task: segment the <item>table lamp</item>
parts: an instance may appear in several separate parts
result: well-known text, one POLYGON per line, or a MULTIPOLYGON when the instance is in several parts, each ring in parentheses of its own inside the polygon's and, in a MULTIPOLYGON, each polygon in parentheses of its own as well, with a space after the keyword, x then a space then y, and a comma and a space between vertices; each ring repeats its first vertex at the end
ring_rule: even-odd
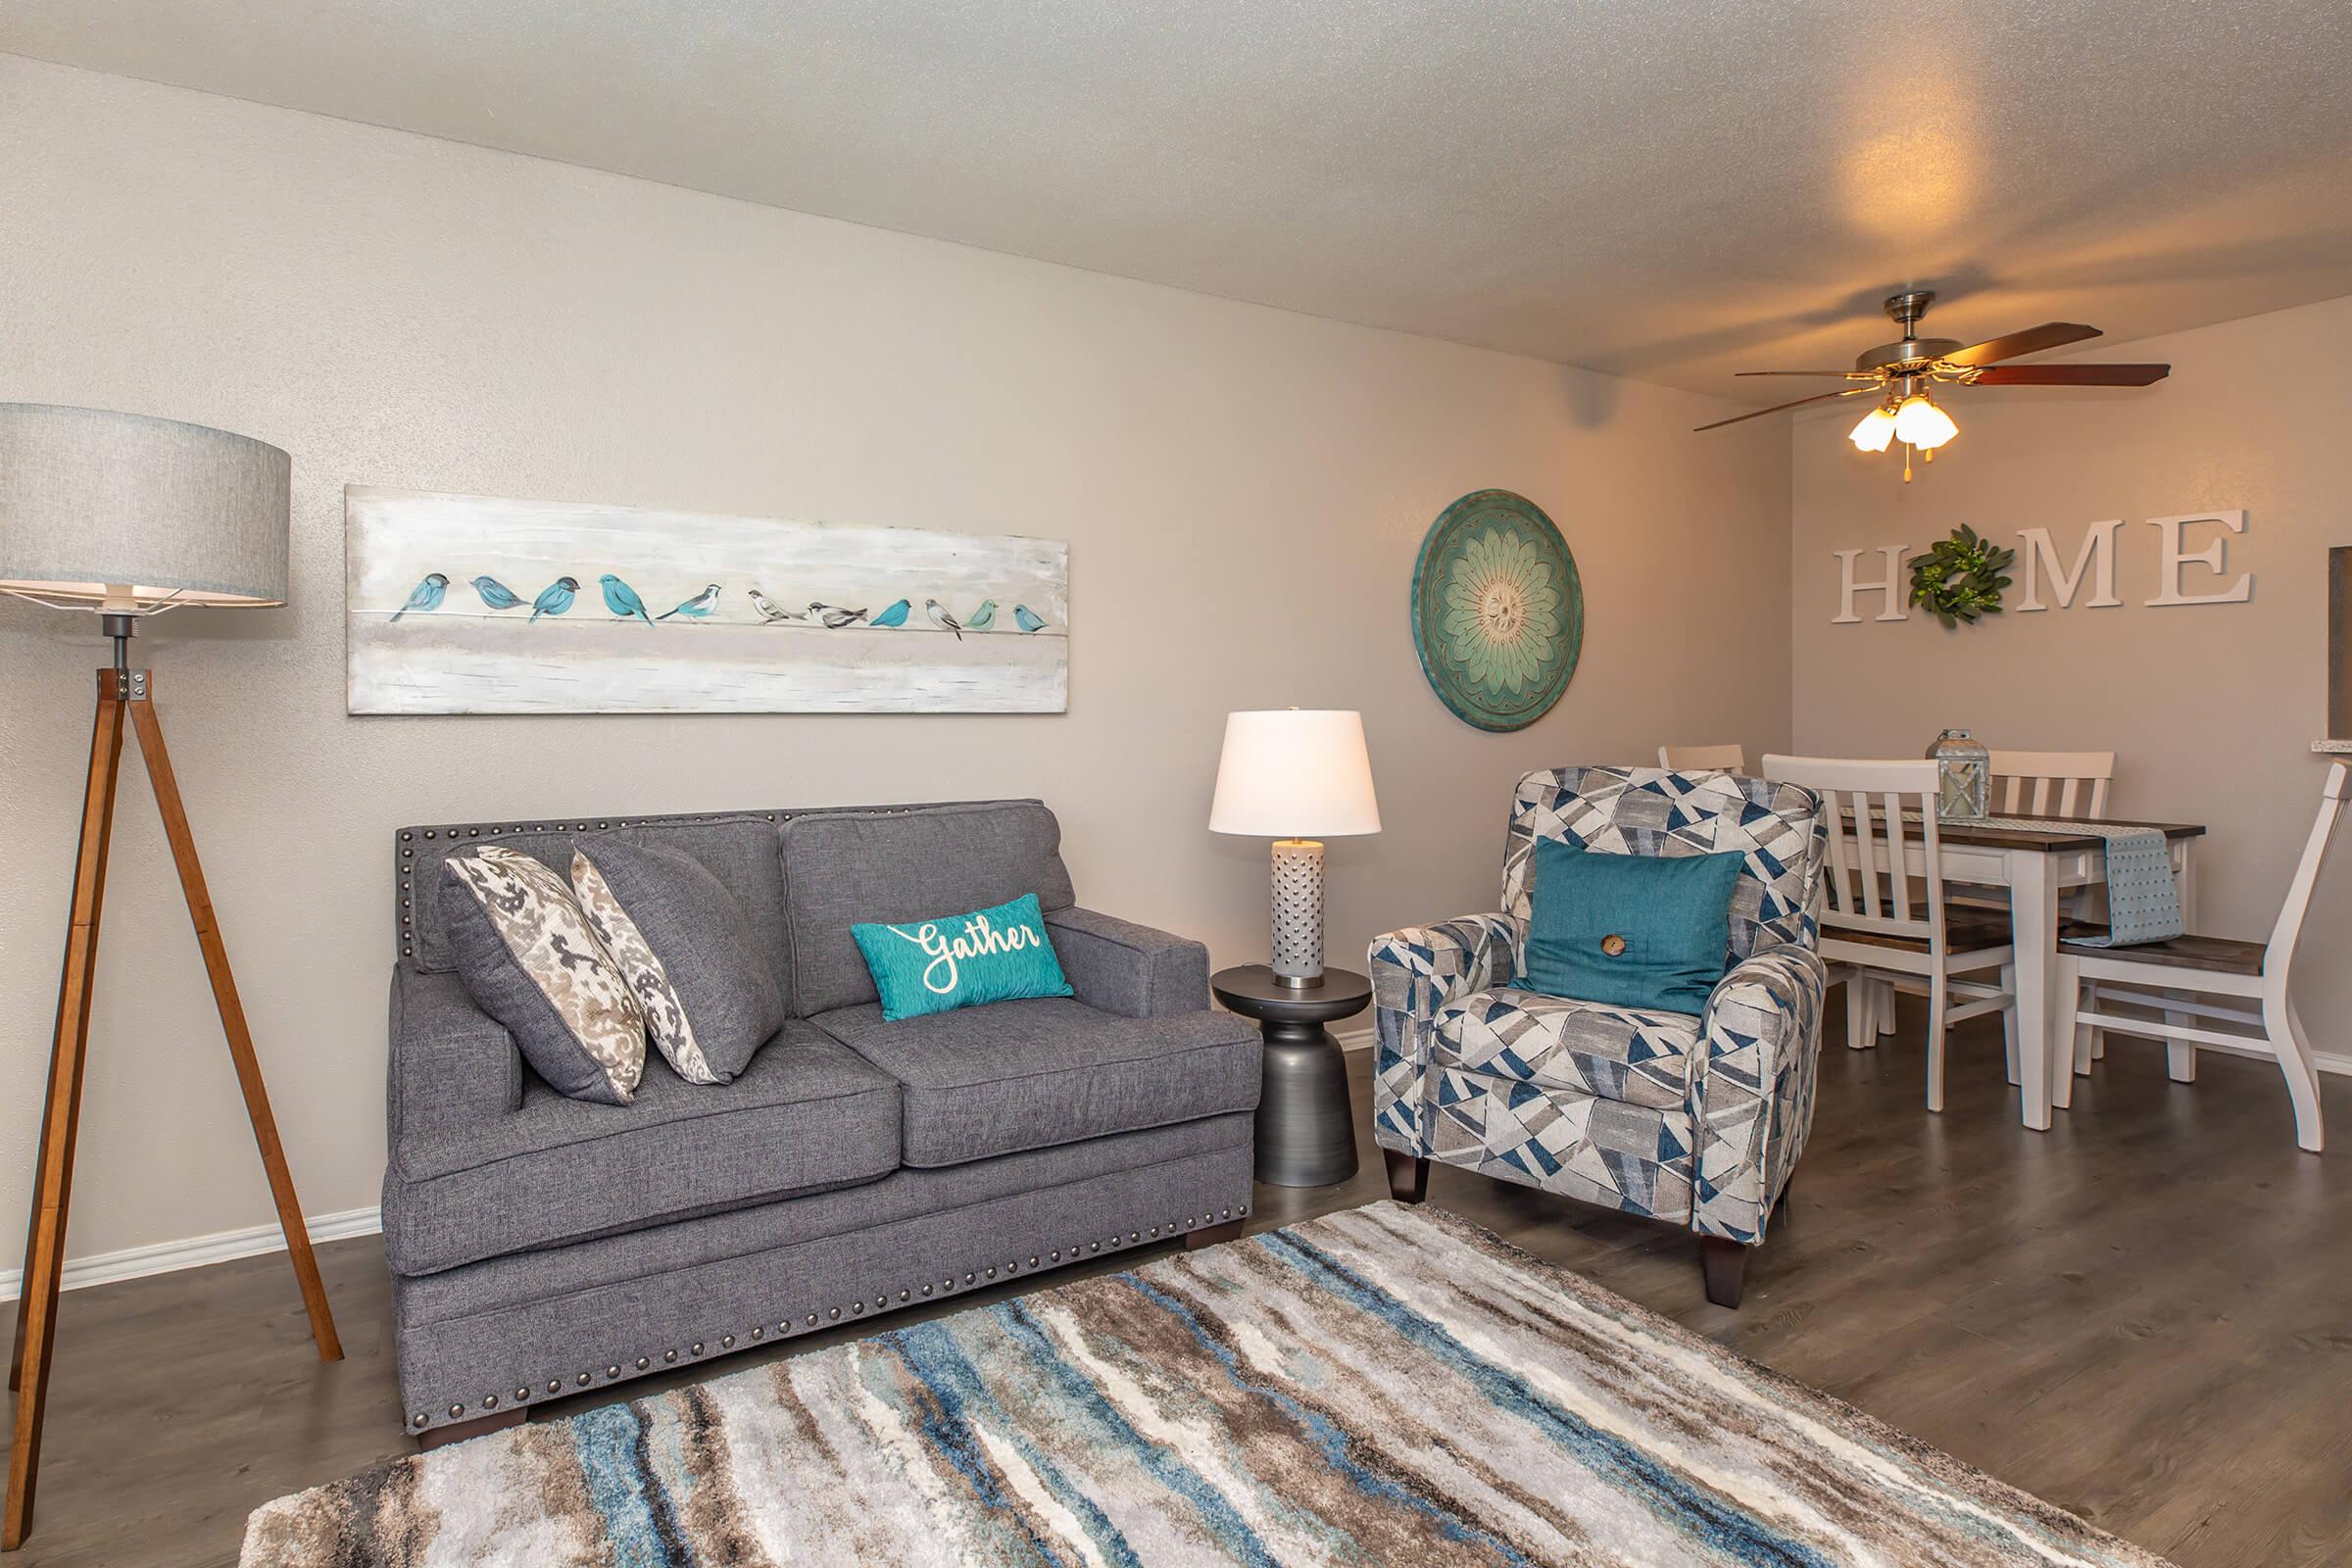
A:
POLYGON ((154 705, 151 673, 127 666, 127 644, 140 618, 182 607, 270 607, 284 604, 288 566, 290 459, 285 452, 244 436, 159 418, 78 408, 0 403, 0 592, 55 608, 95 612, 114 649, 113 664, 96 671, 96 706, 10 1379, 18 1397, 1 1549, 17 1549, 29 1529, 62 1268, 106 873, 126 714, 144 758, 319 1355, 329 1361, 342 1355, 154 705))
POLYGON ((1212 832, 1271 838, 1272 970, 1277 984, 1301 991, 1321 986, 1323 970, 1323 844, 1315 838, 1378 833, 1380 821, 1359 711, 1291 709, 1229 712, 1209 821, 1212 832))

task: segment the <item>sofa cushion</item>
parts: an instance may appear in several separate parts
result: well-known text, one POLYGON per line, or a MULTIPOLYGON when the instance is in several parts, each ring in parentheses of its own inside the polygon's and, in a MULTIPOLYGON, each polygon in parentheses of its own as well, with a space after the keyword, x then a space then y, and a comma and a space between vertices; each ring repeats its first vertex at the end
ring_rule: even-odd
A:
POLYGON ((1059 826, 1052 811, 1033 801, 805 813, 791 817, 782 827, 782 850, 795 970, 791 996, 796 1014, 808 1016, 877 1001, 877 990, 850 928, 858 922, 917 922, 945 910, 983 908, 1033 893, 1048 913, 1074 905, 1074 892, 1059 854, 1059 826))
POLYGON ((636 993, 594 932, 564 878, 530 857, 500 846, 485 846, 475 853, 445 861, 439 901, 465 985, 482 1010, 505 1026, 541 1079, 566 1097, 620 1105, 633 1100, 646 1057, 646 1020, 636 993))
POLYGON ((1610 1101, 1658 1108, 1683 1107, 1701 1024, 1696 1015, 1610 1006, 1511 988, 1474 992, 1437 1008, 1432 1052, 1435 1061, 1544 1087, 1565 1089, 1610 1101))
POLYGON ((598 834, 582 840, 570 865, 571 884, 584 913, 640 999, 652 1040, 680 1076, 693 1083, 723 1083, 732 1079, 785 1020, 784 999, 767 954, 760 951, 742 904, 707 867, 677 850, 631 842, 620 834, 598 834))
POLYGON ((908 1166, 933 1167, 1256 1107, 1259 1093, 1260 1040, 1256 1025, 1230 1013, 1206 1011, 1135 1019, 1102 1012, 1072 999, 1010 1001, 889 1023, 876 1004, 835 1010, 812 1020, 903 1085, 903 1158, 908 1166))
POLYGON ((480 1122, 405 1137, 394 1149, 385 1183, 383 1220, 388 1262, 397 1273, 423 1274, 478 1260, 877 1179, 899 1165, 900 1087, 892 1078, 806 1022, 791 1021, 727 1085, 687 1085, 658 1057, 649 1061, 634 1103, 624 1107, 570 1102, 537 1082, 526 1082, 519 1110, 480 1122))
POLYGON ((567 878, 576 843, 591 834, 609 830, 639 843, 679 851, 709 869, 742 905, 759 949, 769 960, 789 1007, 791 969, 776 821, 770 816, 748 814, 655 818, 581 818, 566 822, 405 829, 400 845, 399 904, 403 953, 423 973, 456 968, 448 934, 440 920, 434 893, 440 884, 442 860, 491 843, 518 850, 567 878))

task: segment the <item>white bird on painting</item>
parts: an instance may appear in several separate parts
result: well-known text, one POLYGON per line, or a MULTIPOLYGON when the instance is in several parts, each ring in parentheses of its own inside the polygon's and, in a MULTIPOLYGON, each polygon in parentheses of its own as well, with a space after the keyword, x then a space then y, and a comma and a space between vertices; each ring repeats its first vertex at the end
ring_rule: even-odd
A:
POLYGON ((813 617, 810 613, 790 612, 777 605, 756 586, 748 589, 748 597, 764 621, 770 623, 810 623, 813 617))
POLYGON ((709 615, 720 593, 720 586, 714 583, 709 585, 699 594, 681 603, 655 619, 662 620, 682 615, 692 620, 704 619, 709 615))
POLYGON ((808 608, 809 614, 820 620, 827 629, 836 630, 845 628, 865 619, 869 613, 869 609, 851 610, 818 602, 811 602, 808 608))
POLYGON ((925 605, 926 614, 933 623, 954 633, 957 641, 961 641, 961 625, 936 599, 927 599, 925 605))

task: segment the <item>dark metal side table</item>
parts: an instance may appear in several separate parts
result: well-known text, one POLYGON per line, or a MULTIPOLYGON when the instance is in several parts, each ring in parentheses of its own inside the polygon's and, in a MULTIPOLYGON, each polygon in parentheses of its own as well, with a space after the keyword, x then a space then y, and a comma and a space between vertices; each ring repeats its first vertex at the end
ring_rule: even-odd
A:
POLYGON ((1360 1011, 1372 1001, 1372 984, 1364 974, 1326 968, 1321 987, 1298 989, 1278 985, 1268 964, 1254 964, 1219 970, 1210 981, 1215 998, 1233 1011, 1260 1022, 1264 1045, 1262 1095, 1255 1121, 1255 1177, 1262 1182, 1289 1187, 1317 1187, 1347 1181, 1357 1171, 1354 1120, 1344 1056, 1326 1025, 1360 1011))

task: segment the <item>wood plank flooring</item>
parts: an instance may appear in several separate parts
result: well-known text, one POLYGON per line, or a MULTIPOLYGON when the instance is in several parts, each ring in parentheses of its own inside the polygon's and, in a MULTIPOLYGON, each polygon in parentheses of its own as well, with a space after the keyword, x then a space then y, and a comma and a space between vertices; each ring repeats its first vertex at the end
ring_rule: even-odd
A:
MULTIPOLYGON (((2022 1129, 1989 1019, 1963 1028, 1954 1046, 1947 1112, 1926 1112, 1920 1014, 1876 1051, 1849 1054, 1833 1001, 1814 1135, 1769 1245, 1751 1261, 1744 1306, 1737 1313, 1705 1303, 1690 1237, 1439 1166, 1429 1200, 2191 1568, 2352 1562, 2352 1084, 2326 1080, 2339 1152, 2322 1158, 2297 1152, 2285 1091, 2273 1067, 2206 1054, 2197 1085, 2170 1084, 2158 1046, 2121 1038, 2048 1135, 2022 1129)), ((13 1564, 198 1568, 234 1563, 246 1513, 262 1501, 411 1450, 400 1430, 381 1247, 368 1238, 318 1249, 349 1358, 318 1364, 282 1254, 71 1293, 63 1302, 35 1531, 13 1564)), ((1260 1189, 1253 1230, 1386 1197, 1380 1159, 1366 1136, 1360 1175, 1336 1189, 1260 1189)), ((1350 1056, 1359 1116, 1369 1109, 1368 1055, 1350 1056)))

